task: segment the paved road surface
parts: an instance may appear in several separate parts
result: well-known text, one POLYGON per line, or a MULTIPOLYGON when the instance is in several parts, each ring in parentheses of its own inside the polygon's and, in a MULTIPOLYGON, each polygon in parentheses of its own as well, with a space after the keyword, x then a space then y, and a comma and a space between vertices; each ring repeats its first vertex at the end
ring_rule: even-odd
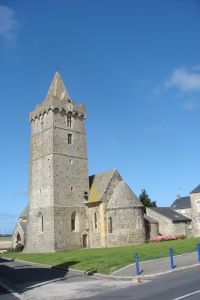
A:
MULTIPOLYGON (((165 272, 171 270, 169 257, 165 258, 149 261, 139 263, 140 267, 141 275, 148 275, 165 272)), ((176 269, 181 268, 193 265, 199 263, 198 258, 197 252, 192 252, 194 253, 189 253, 181 255, 175 256, 174 257, 174 265, 175 263, 176 269)), ((136 275, 136 270, 135 263, 131 265, 127 266, 117 271, 113 272, 113 275, 118 276, 132 276, 136 275)))
POLYGON ((162 276, 147 283, 142 284, 135 286, 128 287, 125 289, 115 291, 105 292, 105 293, 88 298, 86 299, 95 300, 122 300, 120 299, 127 300, 200 300, 200 268, 190 271, 184 271, 162 276))
POLYGON ((0 299, 5 300, 17 300, 17 298, 4 288, 1 286, 0 287, 0 299))
MULTIPOLYGON (((130 281, 99 279, 84 276, 74 271, 63 271, 45 268, 41 266, 18 262, 8 262, 0 259, 0 283, 3 278, 16 292, 22 293, 19 299, 32 300, 70 300, 74 299, 103 300, 119 300, 123 299, 128 300, 196 300, 200 300, 200 268, 185 272, 179 272, 168 275, 161 276, 143 284, 135 285, 130 281)), ((0 295, 0 300, 17 300, 10 294, 6 294, 4 288, 0 291, 5 294, 0 295)))
POLYGON ((41 300, 62 300, 81 299, 101 293, 105 291, 112 290, 132 285, 132 282, 117 280, 116 281, 104 279, 99 279, 82 275, 82 273, 75 271, 65 271, 46 268, 42 266, 19 262, 16 261, 10 262, 0 259, 0 285, 2 279, 6 280, 6 284, 17 292, 22 293, 22 299, 41 300))

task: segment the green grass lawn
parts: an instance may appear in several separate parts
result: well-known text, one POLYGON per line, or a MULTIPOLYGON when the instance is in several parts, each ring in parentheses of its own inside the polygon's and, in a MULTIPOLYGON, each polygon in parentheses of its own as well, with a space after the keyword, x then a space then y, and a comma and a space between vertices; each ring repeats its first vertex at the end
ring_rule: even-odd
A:
POLYGON ((24 253, 13 253, 2 254, 2 256, 7 256, 13 258, 29 261, 57 266, 65 268, 71 268, 83 270, 87 271, 92 270, 101 273, 108 274, 122 267, 134 262, 134 254, 135 252, 139 254, 139 260, 142 261, 159 258, 165 257, 169 255, 169 248, 172 247, 175 255, 196 251, 198 242, 200 244, 200 238, 192 238, 188 239, 155 243, 148 243, 141 245, 134 246, 113 248, 91 249, 72 250, 63 252, 49 253, 30 254, 24 253))
POLYGON ((12 237, 10 236, 4 236, 6 237, 2 236, 4 237, 0 236, 0 242, 3 241, 11 241, 12 239, 12 237))

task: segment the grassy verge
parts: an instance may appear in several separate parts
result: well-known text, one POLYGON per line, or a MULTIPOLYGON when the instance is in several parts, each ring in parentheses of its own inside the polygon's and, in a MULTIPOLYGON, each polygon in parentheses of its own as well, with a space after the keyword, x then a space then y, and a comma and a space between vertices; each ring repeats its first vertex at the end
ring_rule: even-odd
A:
POLYGON ((169 248, 171 247, 174 249, 175 255, 196 251, 198 242, 200 244, 200 238, 191 238, 189 239, 163 242, 154 244, 150 243, 129 247, 110 248, 96 249, 87 249, 64 251, 66 252, 46 253, 33 254, 23 253, 13 253, 3 254, 3 256, 29 261, 67 268, 71 268, 83 270, 87 271, 89 270, 93 270, 100 273, 107 274, 111 273, 116 270, 122 267, 134 262, 134 254, 136 251, 139 255, 139 260, 142 261, 159 258, 166 257, 169 255, 169 248))
POLYGON ((4 237, 0 236, 0 242, 3 241, 3 242, 6 241, 11 241, 13 239, 11 238, 13 237, 9 236, 4 237))

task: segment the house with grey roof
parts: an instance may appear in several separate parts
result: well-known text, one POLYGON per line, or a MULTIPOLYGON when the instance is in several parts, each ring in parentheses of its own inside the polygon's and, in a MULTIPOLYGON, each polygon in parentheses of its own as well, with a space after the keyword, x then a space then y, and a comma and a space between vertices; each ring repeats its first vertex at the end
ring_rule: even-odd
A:
POLYGON ((172 203, 171 208, 176 211, 190 218, 192 222, 191 221, 191 225, 188 226, 189 232, 189 234, 196 237, 200 236, 200 185, 198 185, 191 191, 189 196, 182 197, 178 196, 176 200, 172 203))
POLYGON ((200 236, 200 185, 197 185, 190 193, 191 207, 192 221, 193 231, 193 235, 196 237, 200 236))
POLYGON ((173 234, 181 234, 185 236, 189 236, 191 235, 190 230, 191 222, 191 218, 190 218, 179 213, 171 208, 167 207, 154 207, 150 208, 146 208, 146 215, 152 218, 158 222, 159 233, 160 235, 173 234))
POLYGON ((174 210, 190 218, 192 217, 191 212, 191 205, 190 196, 181 197, 180 195, 177 195, 177 197, 175 201, 174 201, 170 207, 174 210))

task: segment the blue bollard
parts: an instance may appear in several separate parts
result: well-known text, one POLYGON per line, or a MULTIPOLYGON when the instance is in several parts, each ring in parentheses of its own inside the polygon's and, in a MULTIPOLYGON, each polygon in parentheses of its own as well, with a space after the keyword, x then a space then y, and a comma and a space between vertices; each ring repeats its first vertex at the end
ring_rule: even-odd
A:
POLYGON ((198 258, 199 263, 200 261, 200 244, 197 244, 198 258))
POLYGON ((174 249, 170 248, 170 263, 171 269, 174 269, 175 268, 173 256, 173 250, 174 249))
POLYGON ((140 275, 139 266, 139 257, 137 253, 135 253, 135 257, 136 269, 136 275, 139 276, 140 275))

